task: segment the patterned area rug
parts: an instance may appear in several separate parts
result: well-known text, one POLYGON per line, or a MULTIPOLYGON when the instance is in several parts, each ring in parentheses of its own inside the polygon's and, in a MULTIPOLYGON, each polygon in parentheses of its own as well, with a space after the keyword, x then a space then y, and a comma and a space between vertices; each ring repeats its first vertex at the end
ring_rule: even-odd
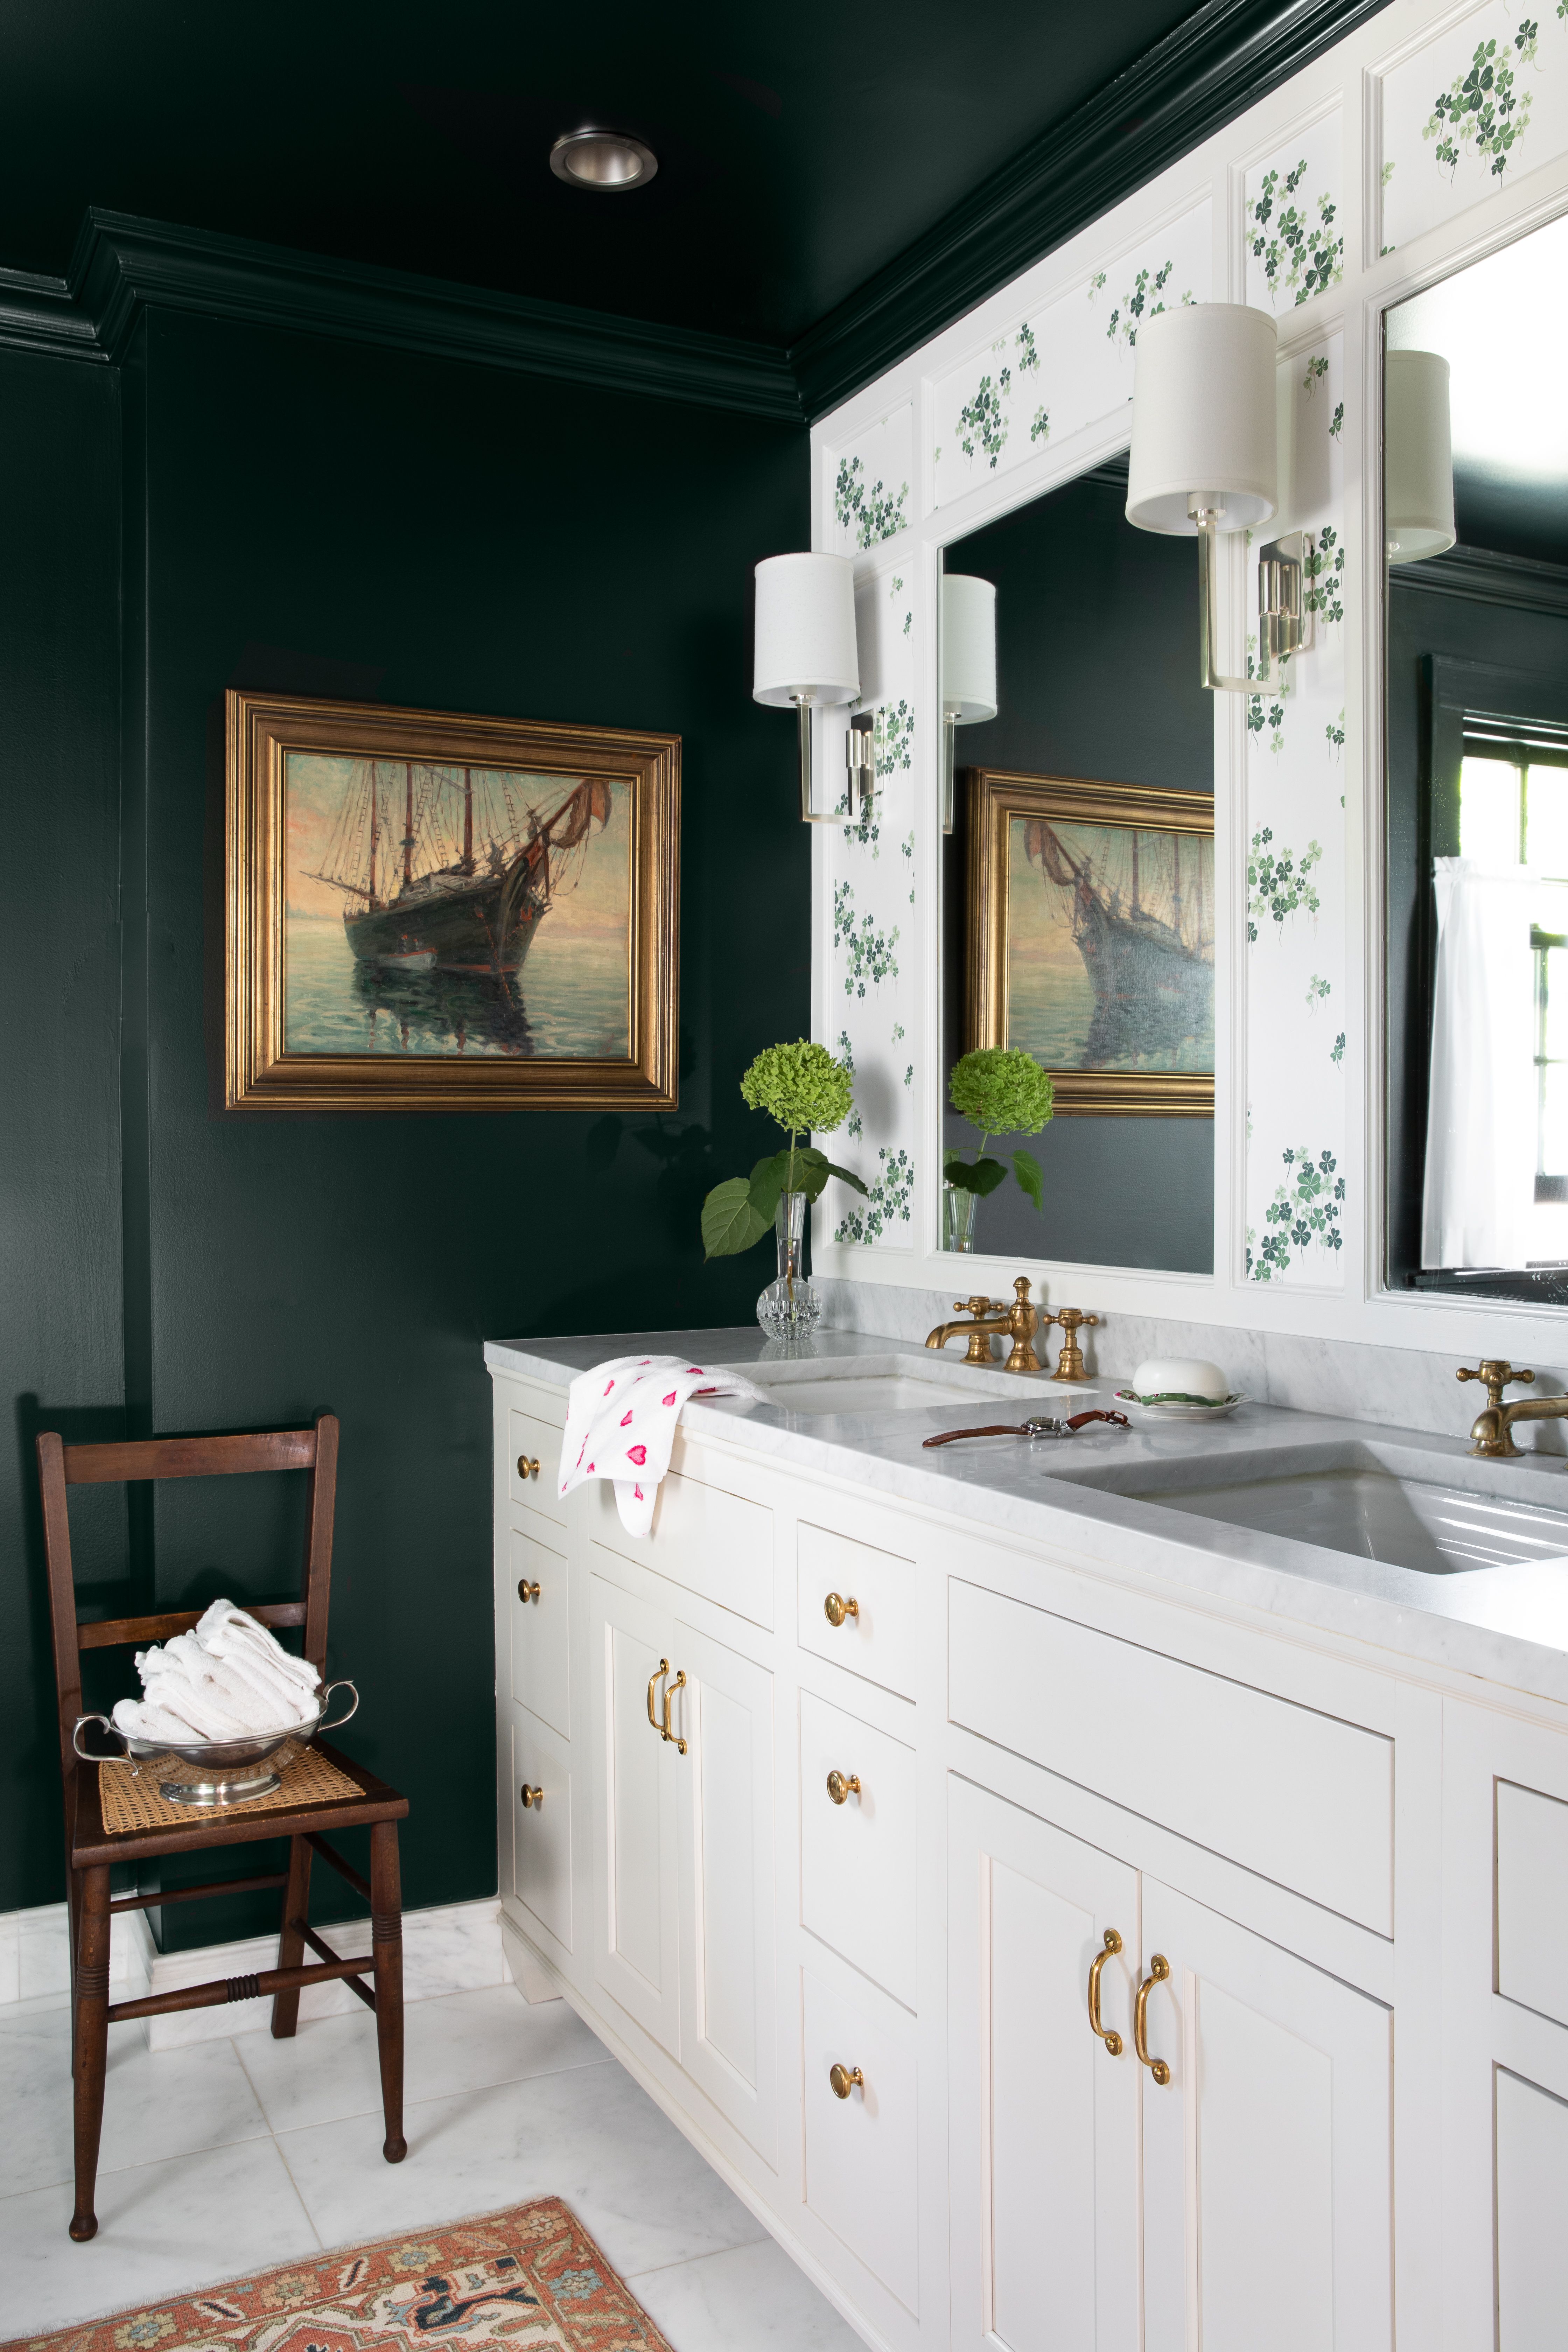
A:
POLYGON ((407 2233, 273 2268, 194 2295, 143 2305, 79 2326, 0 2346, 0 2352, 411 2352, 414 2347, 501 2347, 510 2352, 672 2352, 668 2341, 639 2306, 564 2203, 549 2198, 430 2231, 407 2233))

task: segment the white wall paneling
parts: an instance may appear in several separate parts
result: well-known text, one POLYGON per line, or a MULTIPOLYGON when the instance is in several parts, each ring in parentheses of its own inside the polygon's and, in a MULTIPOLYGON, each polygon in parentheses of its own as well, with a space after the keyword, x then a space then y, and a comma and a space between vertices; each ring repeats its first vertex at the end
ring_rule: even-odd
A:
MULTIPOLYGON (((999 1288, 1016 1263, 946 1256, 938 1248, 942 1120, 936 592, 941 548, 1126 446, 1136 323, 1182 299, 1248 299, 1277 316, 1287 493, 1277 528, 1314 530, 1321 565, 1311 584, 1319 639, 1280 697, 1215 697, 1216 877, 1229 909, 1216 965, 1216 1184, 1213 1277, 1035 1261, 1045 1293, 1106 1311, 1442 1353, 1456 1363, 1478 1344, 1476 1307, 1382 1288, 1383 572, 1379 512, 1382 315, 1389 305, 1568 208, 1568 16, 1398 0, 1263 101, 818 422, 812 436, 816 544, 854 554, 858 567, 865 706, 878 712, 879 799, 870 821, 818 832, 814 842, 815 1034, 856 1063, 858 1129, 840 1141, 874 1189, 869 1204, 832 1185, 816 1214, 815 1263, 824 1276, 918 1289, 999 1288), (1491 78, 1477 104, 1461 104, 1471 71, 1491 78)), ((1483 1321, 1517 1359, 1568 1360, 1558 1322, 1532 1308, 1489 1301, 1483 1321)), ((1229 549, 1220 586, 1226 667, 1245 660, 1257 551, 1229 549)), ((847 712, 819 717, 821 773, 837 779, 847 712)))

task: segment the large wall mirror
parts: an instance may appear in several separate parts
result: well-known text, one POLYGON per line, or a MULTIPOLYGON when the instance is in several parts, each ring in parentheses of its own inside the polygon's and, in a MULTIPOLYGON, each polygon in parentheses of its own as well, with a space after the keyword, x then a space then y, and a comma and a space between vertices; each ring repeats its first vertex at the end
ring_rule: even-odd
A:
POLYGON ((1550 224, 1388 311, 1384 337, 1384 509, 1387 552, 1387 1269, 1391 1286, 1568 1305, 1568 326, 1559 291, 1568 281, 1568 217, 1550 224))
MULTIPOLYGON (((945 698, 965 717, 953 730, 952 827, 943 855, 943 1078, 973 1045, 1026 1046, 1054 1074, 1057 1113, 1040 1135, 992 1138, 993 1156, 1026 1143, 1044 1176, 1039 1211, 1011 1179, 976 1203, 973 1246, 990 1255, 1203 1273, 1212 1272, 1214 1205, 1214 701, 1198 683, 1198 582, 1190 542, 1135 530, 1125 521, 1127 459, 1101 466, 945 549, 942 661, 945 698), (994 593, 995 667, 963 701, 965 640, 987 637, 994 593)), ((943 1143, 973 1157, 978 1137, 949 1108, 943 1143)))

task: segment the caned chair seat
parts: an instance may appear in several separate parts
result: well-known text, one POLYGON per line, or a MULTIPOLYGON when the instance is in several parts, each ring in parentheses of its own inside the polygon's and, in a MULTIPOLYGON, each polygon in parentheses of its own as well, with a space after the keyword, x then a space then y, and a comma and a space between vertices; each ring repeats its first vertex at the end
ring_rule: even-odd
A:
POLYGON ((384 2157, 394 2163, 404 2158, 402 1944, 397 1823, 408 1811, 407 1800, 362 1766, 319 1740, 314 1747, 352 1783, 354 1791, 122 1831, 105 1824, 100 1780, 101 1766, 76 1755, 72 1735, 81 1710, 79 1653, 84 1649, 161 1641, 192 1627, 203 1612, 192 1610, 81 1625, 76 1615, 67 1494, 72 1485, 262 1472, 305 1472, 309 1480, 305 1569, 300 1600, 257 1606, 249 1612, 269 1625, 302 1628, 302 1654, 324 1677, 338 1432, 336 1417, 322 1413, 310 1430, 68 1446, 53 1432, 37 1438, 59 1718, 71 1943, 76 2196, 70 2235, 90 2240, 110 2023, 270 1994, 275 2038, 296 2032, 300 1990, 312 1983, 342 1979, 375 2013, 384 2106, 384 2157), (278 1963, 272 1969, 117 2003, 108 2000, 110 1926, 112 1914, 276 1886, 284 1890, 278 1963), (288 1838, 289 1869, 147 1895, 110 1897, 110 1868, 146 1858, 288 1838), (311 1856, 318 1855, 348 1882, 372 1914, 372 1957, 341 1959, 308 1923, 311 1856), (371 1833, 369 1882, 328 1843, 327 1832, 363 1827, 371 1833))

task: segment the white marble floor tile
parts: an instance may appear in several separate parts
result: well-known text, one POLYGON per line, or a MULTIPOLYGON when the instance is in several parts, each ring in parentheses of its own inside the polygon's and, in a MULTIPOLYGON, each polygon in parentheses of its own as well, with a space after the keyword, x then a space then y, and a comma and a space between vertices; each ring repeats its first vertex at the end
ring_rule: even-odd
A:
POLYGON ((195 2288, 319 2249, 320 2242, 274 2140, 265 2138, 100 2176, 96 2196, 99 2234, 86 2245, 73 2244, 67 2232, 73 2202, 69 2186, 54 2186, 0 2200, 0 2267, 7 2332, 26 2335, 195 2288))
POLYGON ((862 2340, 776 2242, 769 2239, 626 2279, 630 2289, 679 2352, 862 2352, 862 2340))
MULTIPOLYGON (((135 2023, 110 2027, 100 2170, 107 2172, 267 2135, 269 2126, 230 2042, 153 2055, 135 2023)), ((62 2009, 0 2017, 0 2079, 4 2084, 5 2129, 0 2134, 0 2198, 72 2179, 72 2093, 69 2011, 62 2009)))
MULTIPOLYGON (((509 1983, 417 2002, 405 2011, 405 2097, 409 2105, 584 2064, 611 2063, 605 2048, 563 2001, 531 2007, 509 1983)), ((354 2015, 302 2024, 292 2042, 248 2034, 236 2045, 272 2129, 284 2132, 380 2111, 381 2098, 374 2019, 357 2005, 354 2015)))
POLYGON ((542 2195, 557 2195, 570 2205, 623 2276, 758 2241, 766 2231, 616 2061, 412 2105, 405 2116, 408 2158, 395 2168, 381 2158, 379 2138, 360 2116, 279 2136, 279 2145, 323 2244, 338 2245, 407 2225, 429 2225, 542 2195))

